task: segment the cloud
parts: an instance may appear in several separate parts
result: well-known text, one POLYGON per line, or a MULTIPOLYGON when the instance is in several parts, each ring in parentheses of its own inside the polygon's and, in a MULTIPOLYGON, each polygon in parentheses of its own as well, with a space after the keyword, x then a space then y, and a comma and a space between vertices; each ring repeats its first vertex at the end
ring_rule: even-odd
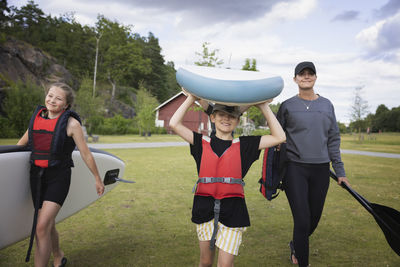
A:
POLYGON ((342 13, 335 16, 331 21, 349 21, 356 20, 358 17, 359 13, 358 11, 350 10, 349 11, 345 11, 342 13))
POLYGON ((297 1, 281 1, 273 7, 270 13, 266 15, 266 17, 276 19, 285 20, 289 20, 300 19, 304 18, 308 15, 313 11, 317 4, 317 0, 299 0, 297 1))
POLYGON ((400 11, 400 1, 398 0, 389 0, 386 4, 379 9, 375 11, 375 15, 379 18, 385 18, 389 16, 391 16, 395 14, 399 11, 400 11))
MULTIPOLYGON (((209 25, 212 23, 222 23, 226 22, 233 23, 239 23, 259 18, 263 16, 271 10, 273 6, 282 1, 280 0, 221 0, 217 1, 213 0, 184 0, 186 1, 178 0, 117 0, 112 3, 122 5, 127 9, 132 8, 130 9, 152 10, 157 11, 161 14, 167 13, 171 13, 182 18, 182 22, 188 21, 191 23, 197 22, 197 24, 209 25)), ((111 4, 109 0, 87 0, 83 2, 88 5, 102 6, 111 4)), ((296 0, 284 0, 288 3, 298 1, 296 0)))
MULTIPOLYGON (((220 49, 220 57, 223 58, 227 66, 241 66, 245 58, 256 58, 259 66, 265 62, 277 64, 293 64, 294 58, 288 55, 296 54, 294 51, 290 53, 284 49, 285 45, 280 37, 271 30, 286 21, 294 20, 298 20, 308 16, 316 8, 316 0, 299 0, 301 1, 281 2, 273 6, 271 10, 262 17, 237 24, 233 24, 221 22, 210 27, 198 27, 194 29, 187 22, 176 26, 174 33, 178 34, 179 43, 176 39, 167 40, 159 39, 166 54, 169 60, 173 60, 177 65, 191 63, 196 61, 194 51, 200 51, 202 42, 207 41, 212 44, 211 49, 220 49)), ((307 51, 298 54, 307 54, 307 51)))
POLYGON ((367 56, 373 58, 380 58, 389 61, 395 61, 400 60, 400 36, 399 32, 400 26, 400 12, 399 12, 393 16, 383 20, 379 21, 374 25, 361 31, 356 37, 359 42, 366 47, 367 51, 367 56))

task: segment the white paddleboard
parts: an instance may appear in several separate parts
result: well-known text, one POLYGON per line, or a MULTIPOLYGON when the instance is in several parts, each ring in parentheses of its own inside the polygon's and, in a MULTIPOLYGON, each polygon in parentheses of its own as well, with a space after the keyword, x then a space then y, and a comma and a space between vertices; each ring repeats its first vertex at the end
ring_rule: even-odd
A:
MULTIPOLYGON (((29 175, 30 164, 29 163, 30 151, 18 151, 17 146, 0 146, 0 249, 17 242, 29 236, 31 231, 33 219, 34 211, 30 188, 29 175), (4 152, 6 151, 15 151, 13 152, 4 152)), ((75 167, 72 168, 71 183, 69 193, 59 213, 56 218, 56 223, 72 215, 91 204, 99 198, 96 191, 94 177, 80 156, 79 151, 75 150, 72 155, 75 167)), ((115 187, 119 183, 114 181, 112 177, 123 177, 125 165, 122 160, 107 152, 95 149, 91 149, 101 177, 105 178, 107 172, 107 180, 111 179, 113 183, 105 186, 105 194, 115 187)))
POLYGON ((260 103, 275 97, 281 93, 284 85, 283 79, 279 76, 261 72, 225 69, 212 67, 194 66, 183 66, 178 69, 176 73, 177 82, 188 92, 202 99, 217 103, 228 105, 250 105, 260 103))

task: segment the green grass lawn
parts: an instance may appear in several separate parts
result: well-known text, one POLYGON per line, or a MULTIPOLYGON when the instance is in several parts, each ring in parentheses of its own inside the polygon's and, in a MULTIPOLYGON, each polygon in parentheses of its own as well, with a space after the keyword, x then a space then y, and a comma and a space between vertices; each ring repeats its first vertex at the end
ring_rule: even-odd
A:
POLYGON ((341 136, 342 143, 341 144, 341 148, 344 149, 358 150, 369 151, 381 152, 392 153, 400 153, 400 133, 384 133, 378 134, 374 133, 369 135, 363 134, 362 137, 363 139, 361 143, 359 140, 359 135, 355 134, 349 135, 351 134, 345 134, 341 136))
MULTIPOLYGON (((116 188, 87 208, 57 225, 60 234, 61 246, 68 258, 68 266, 197 266, 199 255, 198 243, 194 225, 190 220, 193 195, 191 191, 196 179, 196 167, 187 147, 157 148, 108 150, 125 161, 126 167, 124 178, 135 180, 136 184, 119 184, 116 188)), ((374 220, 360 204, 332 180, 322 218, 316 231, 310 239, 310 262, 312 267, 325 266, 400 266, 400 257, 392 251, 374 220)), ((293 266, 289 261, 289 249, 287 245, 292 235, 292 221, 289 207, 284 192, 271 202, 266 201, 258 191, 258 182, 262 162, 258 160, 252 167, 246 177, 246 198, 252 225, 245 233, 239 255, 235 260, 235 266, 293 266)), ((347 174, 354 189, 370 201, 400 210, 400 160, 353 155, 343 155, 347 174)), ((0 266, 33 266, 24 262, 28 241, 24 240, 0 251, 0 266)))

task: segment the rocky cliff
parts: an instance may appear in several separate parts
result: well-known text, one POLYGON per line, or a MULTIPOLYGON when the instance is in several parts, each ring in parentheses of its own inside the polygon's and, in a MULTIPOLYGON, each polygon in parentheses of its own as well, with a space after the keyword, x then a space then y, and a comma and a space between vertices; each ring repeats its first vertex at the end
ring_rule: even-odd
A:
MULTIPOLYGON (((38 48, 34 47, 30 44, 11 37, 8 37, 4 43, 0 43, 0 114, 1 112, 1 104, 4 98, 4 90, 9 87, 10 82, 15 82, 19 80, 24 82, 29 81, 33 82, 44 87, 50 83, 59 81, 64 82, 70 85, 75 89, 79 87, 78 82, 65 67, 57 63, 56 59, 48 54, 44 51, 38 48)), ((135 116, 135 112, 133 108, 115 99, 112 103, 105 103, 105 110, 108 110, 107 116, 113 116, 116 112, 121 114, 126 118, 131 118, 135 116)))
POLYGON ((77 84, 70 72, 61 65, 57 63, 56 59, 52 57, 40 49, 29 44, 11 37, 8 37, 4 43, 0 43, 0 102, 4 96, 3 90, 8 87, 10 81, 16 82, 17 80, 25 81, 29 80, 40 85, 45 86, 49 83, 57 81, 62 81, 74 86, 77 84))

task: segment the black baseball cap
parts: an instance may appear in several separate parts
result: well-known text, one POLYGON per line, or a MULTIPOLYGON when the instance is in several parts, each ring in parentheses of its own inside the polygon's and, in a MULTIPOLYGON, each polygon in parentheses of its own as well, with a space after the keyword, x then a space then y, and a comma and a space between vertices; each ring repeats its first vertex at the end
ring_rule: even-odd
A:
POLYGON ((228 114, 236 118, 238 118, 242 115, 241 114, 240 110, 238 106, 228 106, 220 104, 215 104, 213 108, 213 114, 216 111, 220 111, 228 114))
POLYGON ((316 74, 316 70, 315 65, 311 62, 306 61, 299 63, 295 68, 294 76, 295 76, 305 69, 307 68, 312 70, 314 73, 315 74, 316 74))

